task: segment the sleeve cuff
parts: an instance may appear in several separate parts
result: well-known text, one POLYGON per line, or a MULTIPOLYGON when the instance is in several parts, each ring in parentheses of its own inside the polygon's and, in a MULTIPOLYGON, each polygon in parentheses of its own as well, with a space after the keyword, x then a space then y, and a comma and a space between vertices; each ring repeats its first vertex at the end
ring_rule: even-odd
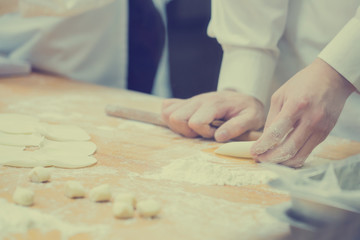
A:
POLYGON ((223 46, 224 53, 220 73, 217 90, 219 91, 227 89, 235 90, 254 97, 261 101, 266 106, 270 96, 269 89, 271 89, 271 82, 273 77, 277 56, 273 52, 255 49, 251 49, 228 46, 223 46))
POLYGON ((321 52, 318 57, 325 61, 350 82, 357 88, 357 91, 360 91, 360 25, 360 7, 357 12, 357 16, 350 20, 343 28, 327 46, 321 52))

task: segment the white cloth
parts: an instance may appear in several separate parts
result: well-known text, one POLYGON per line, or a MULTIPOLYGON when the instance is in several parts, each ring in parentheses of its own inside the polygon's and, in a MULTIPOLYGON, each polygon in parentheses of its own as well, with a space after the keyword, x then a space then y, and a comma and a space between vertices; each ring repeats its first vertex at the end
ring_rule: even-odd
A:
MULTIPOLYGON (((24 18, 16 13, 0 16, 0 54, 5 55, 9 61, 26 61, 35 69, 57 74, 77 80, 119 88, 126 88, 128 52, 127 48, 128 34, 128 0, 117 0, 102 7, 91 10, 72 17, 44 17, 24 18)), ((154 93, 161 96, 166 97, 171 96, 168 72, 167 49, 163 55, 155 82, 154 93)), ((165 1, 162 7, 165 8, 165 1)), ((161 7, 158 2, 157 6, 161 7)))
MULTIPOLYGON (((327 62, 360 90, 360 10, 356 11, 360 4, 360 0, 339 1, 335 0, 320 0, 316 1, 308 0, 294 1, 288 0, 257 0, 253 1, 241 0, 212 0, 212 14, 208 29, 209 36, 215 37, 222 46, 224 53, 219 79, 218 90, 230 88, 255 96, 263 102, 268 108, 271 94, 297 72, 309 64, 318 56, 327 62)), ((360 97, 356 92, 349 98, 337 124, 333 132, 337 135, 355 139, 360 141, 360 97)))

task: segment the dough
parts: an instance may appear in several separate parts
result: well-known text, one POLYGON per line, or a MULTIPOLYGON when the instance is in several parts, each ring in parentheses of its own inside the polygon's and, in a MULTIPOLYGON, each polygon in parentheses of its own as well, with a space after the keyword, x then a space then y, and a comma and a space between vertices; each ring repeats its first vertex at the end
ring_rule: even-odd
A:
POLYGON ((9 150, 9 149, 6 151, 0 151, 0 164, 8 166, 17 167, 24 167, 31 168, 39 166, 51 166, 51 163, 40 158, 38 153, 37 151, 31 152, 33 151, 23 151, 17 150, 19 151, 9 150))
POLYGON ((38 124, 38 120, 37 118, 26 115, 10 113, 1 113, 0 116, 0 131, 7 133, 20 134, 30 134, 36 132, 36 127, 38 124))
POLYGON ((60 142, 50 140, 46 139, 45 139, 42 144, 41 149, 44 151, 55 152, 55 151, 72 153, 75 155, 81 155, 85 156, 87 155, 91 155, 96 151, 97 147, 95 143, 88 141, 80 141, 60 142))
POLYGON ((130 204, 134 209, 136 206, 136 198, 134 194, 132 193, 120 193, 115 197, 114 202, 121 202, 130 204))
POLYGON ((46 168, 39 166, 34 168, 28 174, 30 181, 38 183, 45 182, 49 181, 50 179, 51 173, 50 175, 50 170, 46 168))
POLYGON ((31 190, 26 188, 18 187, 17 187, 13 195, 13 201, 17 204, 25 206, 29 206, 33 205, 34 199, 34 192, 31 190))
POLYGON ((147 200, 146 200, 138 202, 137 207, 138 212, 141 217, 154 217, 158 215, 161 209, 161 205, 156 201, 151 199, 147 200))
POLYGON ((113 213, 116 218, 125 219, 134 217, 134 210, 132 204, 131 204, 128 202, 115 202, 113 205, 113 213))
POLYGON ((45 156, 47 160, 47 162, 53 166, 61 168, 72 168, 70 169, 77 168, 81 168, 93 165, 97 162, 97 158, 90 156, 83 156, 71 155, 64 153, 58 155, 54 154, 50 154, 45 156))
POLYGON ((70 198, 81 198, 85 197, 85 189, 81 183, 77 181, 67 181, 65 185, 65 196, 69 197, 70 198))
POLYGON ((40 145, 44 138, 41 135, 37 134, 10 134, 2 132, 0 132, 0 143, 1 145, 18 146, 40 146, 40 145))
POLYGON ((92 189, 89 194, 90 199, 95 202, 103 202, 108 201, 111 199, 111 195, 110 188, 108 184, 105 184, 98 186, 92 189))
POLYGON ((93 142, 87 141, 91 138, 84 130, 76 126, 68 125, 56 125, 44 123, 39 123, 37 118, 19 114, 0 114, 0 164, 8 166, 19 167, 53 166, 63 168, 80 168, 90 166, 97 162, 96 158, 90 156, 96 151, 96 146, 93 142), (23 151, 26 146, 30 146, 41 147, 33 151, 30 149, 23 151), (50 139, 61 141, 60 142, 48 140, 50 139), (5 130, 9 133, 2 132, 1 129, 5 130), (49 139, 43 139, 45 136, 49 139))
POLYGON ((48 139, 58 141, 85 141, 90 140, 90 136, 81 128, 73 125, 56 125, 44 123, 42 123, 42 124, 38 126, 37 131, 43 135, 48 139))
POLYGON ((216 150, 215 149, 215 153, 223 155, 236 157, 243 158, 252 158, 251 153, 250 155, 250 150, 255 141, 242 141, 240 142, 234 142, 226 143, 221 146, 216 150))

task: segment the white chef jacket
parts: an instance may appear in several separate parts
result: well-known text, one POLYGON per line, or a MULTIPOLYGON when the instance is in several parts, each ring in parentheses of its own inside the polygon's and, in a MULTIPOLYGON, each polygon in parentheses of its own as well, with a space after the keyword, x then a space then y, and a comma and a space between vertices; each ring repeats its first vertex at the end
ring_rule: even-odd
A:
MULTIPOLYGON (((321 58, 340 73, 360 91, 360 0, 339 1, 335 0, 256 0, 252 1, 244 0, 212 0, 212 14, 208 29, 209 36, 215 37, 221 45, 224 51, 218 86, 218 90, 229 89, 234 89, 256 97, 268 107, 272 93, 277 89, 297 72, 309 64, 317 57, 321 58)), ((360 95, 354 92, 348 100, 333 133, 340 136, 360 140, 360 95)))
MULTIPOLYGON (((99 8, 88 11, 72 17, 45 17, 24 18, 17 13, 7 14, 0 17, 0 57, 7 58, 10 62, 29 63, 32 68, 60 75, 74 79, 113 87, 126 88, 127 83, 128 37, 128 0, 116 0, 111 3, 99 8)), ((167 51, 164 51, 156 77, 153 89, 153 93, 160 96, 167 97, 171 95, 168 74, 167 51)), ((161 11, 162 16, 165 20, 164 8, 166 0, 155 0, 155 4, 161 11)))

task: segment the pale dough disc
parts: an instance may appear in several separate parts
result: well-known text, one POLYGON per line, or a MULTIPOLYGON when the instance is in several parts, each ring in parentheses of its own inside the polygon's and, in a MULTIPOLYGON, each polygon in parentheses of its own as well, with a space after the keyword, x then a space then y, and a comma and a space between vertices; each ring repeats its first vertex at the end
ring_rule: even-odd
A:
POLYGON ((232 142, 224 144, 217 149, 216 148, 215 153, 223 155, 236 157, 243 158, 252 158, 252 155, 250 154, 250 150, 255 141, 241 141, 237 142, 232 142))
POLYGON ((91 156, 71 155, 61 154, 63 155, 51 155, 47 157, 47 161, 53 166, 61 168, 81 168, 93 165, 97 162, 96 158, 91 156))
POLYGON ((48 139, 58 141, 85 141, 90 140, 91 137, 81 128, 77 126, 71 125, 56 125, 43 123, 38 126, 37 131, 43 135, 48 139))
POLYGON ((38 153, 36 152, 38 151, 31 152, 33 151, 9 151, 7 152, 0 152, 0 164, 8 166, 17 167, 22 167, 31 168, 40 166, 44 167, 53 165, 49 162, 40 158, 38 153))
POLYGON ((95 152, 97 148, 96 144, 90 141, 85 141, 59 142, 46 139, 43 142, 42 147, 42 151, 50 151, 54 152, 56 151, 63 152, 67 152, 71 154, 78 155, 82 155, 84 156, 91 155, 95 152))
POLYGON ((0 131, 7 133, 18 134, 28 134, 36 132, 36 127, 38 123, 38 119, 37 118, 26 115, 9 113, 1 113, 0 116, 0 131))
POLYGON ((0 132, 0 144, 4 145, 15 146, 39 146, 43 140, 44 139, 41 135, 37 134, 10 134, 2 132, 0 132))

